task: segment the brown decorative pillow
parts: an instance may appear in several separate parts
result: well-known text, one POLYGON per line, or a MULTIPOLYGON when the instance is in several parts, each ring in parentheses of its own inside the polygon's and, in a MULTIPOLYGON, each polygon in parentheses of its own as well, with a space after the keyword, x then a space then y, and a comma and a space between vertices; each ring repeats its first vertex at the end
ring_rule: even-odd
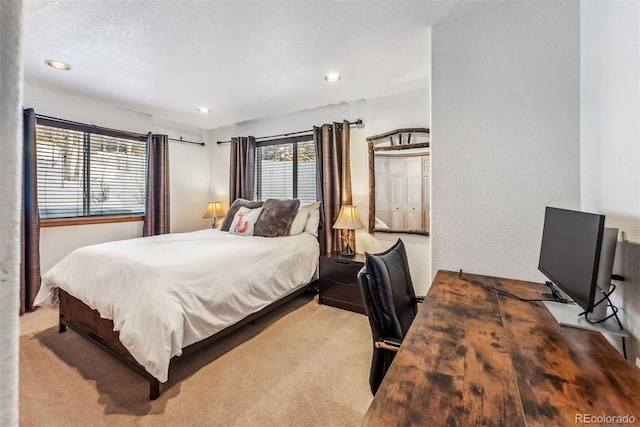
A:
POLYGON ((251 201, 241 198, 237 198, 232 204, 229 208, 221 225, 220 228, 221 231, 229 231, 230 227, 235 215, 240 208, 241 207, 245 207, 249 209, 254 209, 262 206, 264 202, 260 201, 251 201))
POLYGON ((273 199, 268 199, 262 204, 263 210, 255 225, 254 232, 254 236, 273 237, 285 236, 289 234, 289 229, 293 220, 297 213, 300 203, 298 199, 281 200, 273 199))

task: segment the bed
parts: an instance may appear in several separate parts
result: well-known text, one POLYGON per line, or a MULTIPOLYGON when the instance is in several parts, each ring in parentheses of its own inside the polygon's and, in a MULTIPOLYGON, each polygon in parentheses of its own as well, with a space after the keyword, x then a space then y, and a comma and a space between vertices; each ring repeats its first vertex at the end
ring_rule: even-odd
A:
POLYGON ((69 327, 97 344, 149 381, 151 401, 160 396, 160 384, 167 381, 171 360, 197 350, 263 315, 312 287, 315 283, 318 261, 321 250, 317 237, 308 233, 274 238, 238 235, 212 229, 110 242, 76 249, 46 273, 36 300, 36 305, 59 305, 59 331, 64 332, 69 327))

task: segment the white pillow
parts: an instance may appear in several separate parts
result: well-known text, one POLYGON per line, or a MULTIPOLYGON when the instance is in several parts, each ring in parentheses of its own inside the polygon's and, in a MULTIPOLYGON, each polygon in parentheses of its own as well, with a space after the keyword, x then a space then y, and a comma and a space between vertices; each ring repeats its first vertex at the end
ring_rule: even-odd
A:
POLYGON ((315 202, 301 207, 300 206, 299 211, 305 211, 309 213, 309 217, 306 222, 305 229, 304 231, 318 238, 318 228, 320 220, 320 214, 319 210, 320 202, 315 202))
POLYGON ((235 214, 229 230, 230 234, 235 234, 248 236, 252 236, 254 232, 254 227, 256 222, 262 211, 262 207, 251 209, 242 206, 235 214))
POLYGON ((301 210, 299 209, 290 227, 289 235, 298 235, 304 232, 307 221, 309 217, 309 210, 301 210))

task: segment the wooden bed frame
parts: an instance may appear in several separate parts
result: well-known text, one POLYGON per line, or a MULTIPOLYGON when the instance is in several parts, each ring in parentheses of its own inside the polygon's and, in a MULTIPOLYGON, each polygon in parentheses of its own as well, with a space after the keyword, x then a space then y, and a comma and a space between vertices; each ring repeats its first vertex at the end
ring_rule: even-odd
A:
MULTIPOLYGON (((147 372, 131 355, 120 341, 118 332, 113 330, 114 326, 111 320, 101 318, 97 310, 92 309, 81 301, 59 289, 59 333, 65 332, 67 327, 69 327, 92 342, 97 345, 140 375, 149 381, 150 391, 149 396, 150 400, 155 400, 161 395, 159 380, 147 372)), ((288 302, 306 291, 315 290, 316 280, 275 302, 205 339, 183 348, 181 356, 174 356, 173 360, 178 357, 185 356, 219 339, 252 322, 288 302)))
MULTIPOLYGON (((63 333, 69 327, 110 354, 138 374, 149 381, 150 391, 149 396, 151 401, 157 399, 161 393, 159 380, 146 371, 144 367, 138 363, 119 340, 119 332, 115 331, 113 321, 101 317, 97 310, 92 309, 81 301, 59 288, 59 333, 63 333)), ((197 350, 214 342, 263 316, 307 291, 317 292, 317 279, 299 288, 260 310, 249 315, 238 322, 200 341, 183 348, 181 356, 174 356, 171 360, 185 356, 197 350)), ((321 255, 325 253, 324 242, 324 229, 321 223, 318 229, 321 255)))

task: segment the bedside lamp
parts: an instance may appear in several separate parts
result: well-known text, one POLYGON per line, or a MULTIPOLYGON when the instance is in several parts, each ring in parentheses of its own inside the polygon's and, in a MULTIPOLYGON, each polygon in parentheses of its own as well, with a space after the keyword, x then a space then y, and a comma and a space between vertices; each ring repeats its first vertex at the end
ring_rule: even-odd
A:
POLYGON ((216 220, 219 218, 224 218, 225 213, 220 202, 209 202, 206 210, 202 218, 212 218, 211 227, 216 229, 216 220))
POLYGON ((357 207, 352 205, 343 205, 341 209, 337 220, 333 226, 333 228, 343 230, 342 235, 342 245, 343 249, 342 254, 348 256, 353 256, 355 253, 355 234, 354 230, 363 228, 363 224, 360 219, 357 207))

